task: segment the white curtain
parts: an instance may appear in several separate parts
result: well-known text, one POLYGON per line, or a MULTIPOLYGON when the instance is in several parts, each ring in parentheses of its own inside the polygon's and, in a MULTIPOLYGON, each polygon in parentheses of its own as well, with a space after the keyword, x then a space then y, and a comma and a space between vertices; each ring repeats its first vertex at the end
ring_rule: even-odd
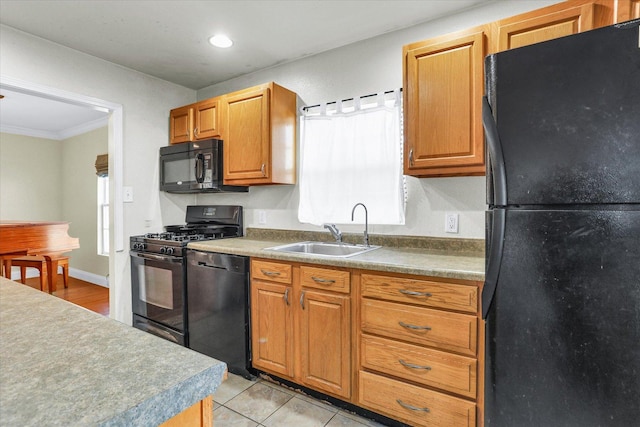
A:
MULTIPOLYGON (((320 226, 325 223, 350 224, 353 205, 360 202, 366 204, 370 224, 404 224, 404 188, 402 172, 401 121, 401 94, 399 89, 393 92, 391 101, 379 93, 370 104, 355 98, 353 106, 347 107, 337 101, 335 109, 328 110, 326 104, 305 112, 302 117, 301 130, 301 157, 299 221, 320 226)), ((365 223, 362 208, 358 208, 353 223, 365 223)))

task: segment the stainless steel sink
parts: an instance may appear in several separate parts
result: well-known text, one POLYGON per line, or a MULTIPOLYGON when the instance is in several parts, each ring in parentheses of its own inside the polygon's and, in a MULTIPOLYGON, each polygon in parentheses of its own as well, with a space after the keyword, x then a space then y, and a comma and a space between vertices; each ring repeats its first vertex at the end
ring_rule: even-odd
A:
POLYGON ((265 249, 280 252, 293 253, 310 254, 329 257, 348 257, 357 255, 380 248, 380 246, 368 246, 353 244, 333 242, 325 242, 308 241, 304 242, 300 242, 267 248, 265 249))

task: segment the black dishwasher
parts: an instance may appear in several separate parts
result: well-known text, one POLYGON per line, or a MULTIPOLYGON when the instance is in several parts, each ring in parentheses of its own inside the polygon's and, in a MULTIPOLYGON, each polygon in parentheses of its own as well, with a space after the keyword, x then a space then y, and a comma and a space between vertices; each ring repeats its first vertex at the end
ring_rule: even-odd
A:
POLYGON ((187 318, 189 333, 189 348, 224 362, 227 364, 229 372, 251 379, 255 376, 250 371, 251 362, 249 304, 249 258, 235 255, 187 250, 187 318))

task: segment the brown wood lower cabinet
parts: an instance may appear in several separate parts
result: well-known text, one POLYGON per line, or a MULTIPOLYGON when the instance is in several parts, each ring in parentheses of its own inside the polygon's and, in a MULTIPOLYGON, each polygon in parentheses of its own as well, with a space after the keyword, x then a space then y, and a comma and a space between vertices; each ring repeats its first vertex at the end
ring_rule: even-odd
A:
POLYGON ((477 318, 470 315, 446 312, 419 307, 414 307, 390 302, 364 299, 362 303, 362 331, 420 344, 431 346, 475 356, 477 341, 477 318))
POLYGON ((285 377, 293 377, 293 323, 292 310, 290 309, 291 287, 277 283, 271 283, 253 280, 251 286, 252 349, 254 366, 285 377))
POLYGON ((161 424, 160 427, 213 427, 213 400, 212 396, 209 396, 198 402, 161 424))
POLYGON ((300 311, 301 319, 300 349, 301 363, 301 381, 306 385, 317 390, 347 399, 351 397, 351 371, 350 367, 351 343, 351 336, 350 331, 351 323, 350 296, 336 295, 325 292, 302 290, 300 311))
POLYGON ((413 426, 475 426, 478 419, 482 425, 483 385, 483 340, 478 300, 480 282, 432 278, 260 259, 251 259, 251 298, 253 366, 264 372, 413 426))
POLYGON ((367 372, 361 371, 359 375, 359 403, 366 408, 379 412, 413 426, 428 426, 447 427, 476 426, 476 407, 474 403, 469 401, 408 384, 404 382, 367 372))
POLYGON ((366 369, 380 372, 410 381, 437 388, 474 399, 477 393, 477 359, 405 343, 363 334, 360 342, 361 360, 361 366, 366 369))
POLYGON ((352 338, 352 301, 350 293, 350 273, 342 269, 313 267, 299 264, 261 260, 251 260, 251 298, 253 366, 266 372, 347 401, 352 399, 352 338))

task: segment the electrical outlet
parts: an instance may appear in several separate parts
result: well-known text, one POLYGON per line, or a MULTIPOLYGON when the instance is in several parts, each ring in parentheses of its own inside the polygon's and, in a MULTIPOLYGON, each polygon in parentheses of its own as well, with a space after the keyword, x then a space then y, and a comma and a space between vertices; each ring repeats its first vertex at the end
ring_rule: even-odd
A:
POLYGON ((445 216, 445 232, 448 233, 458 233, 458 228, 459 214, 457 213, 446 213, 445 216))
POLYGON ((266 224, 267 222, 267 218, 266 211, 262 210, 258 210, 258 223, 261 224, 266 224))

